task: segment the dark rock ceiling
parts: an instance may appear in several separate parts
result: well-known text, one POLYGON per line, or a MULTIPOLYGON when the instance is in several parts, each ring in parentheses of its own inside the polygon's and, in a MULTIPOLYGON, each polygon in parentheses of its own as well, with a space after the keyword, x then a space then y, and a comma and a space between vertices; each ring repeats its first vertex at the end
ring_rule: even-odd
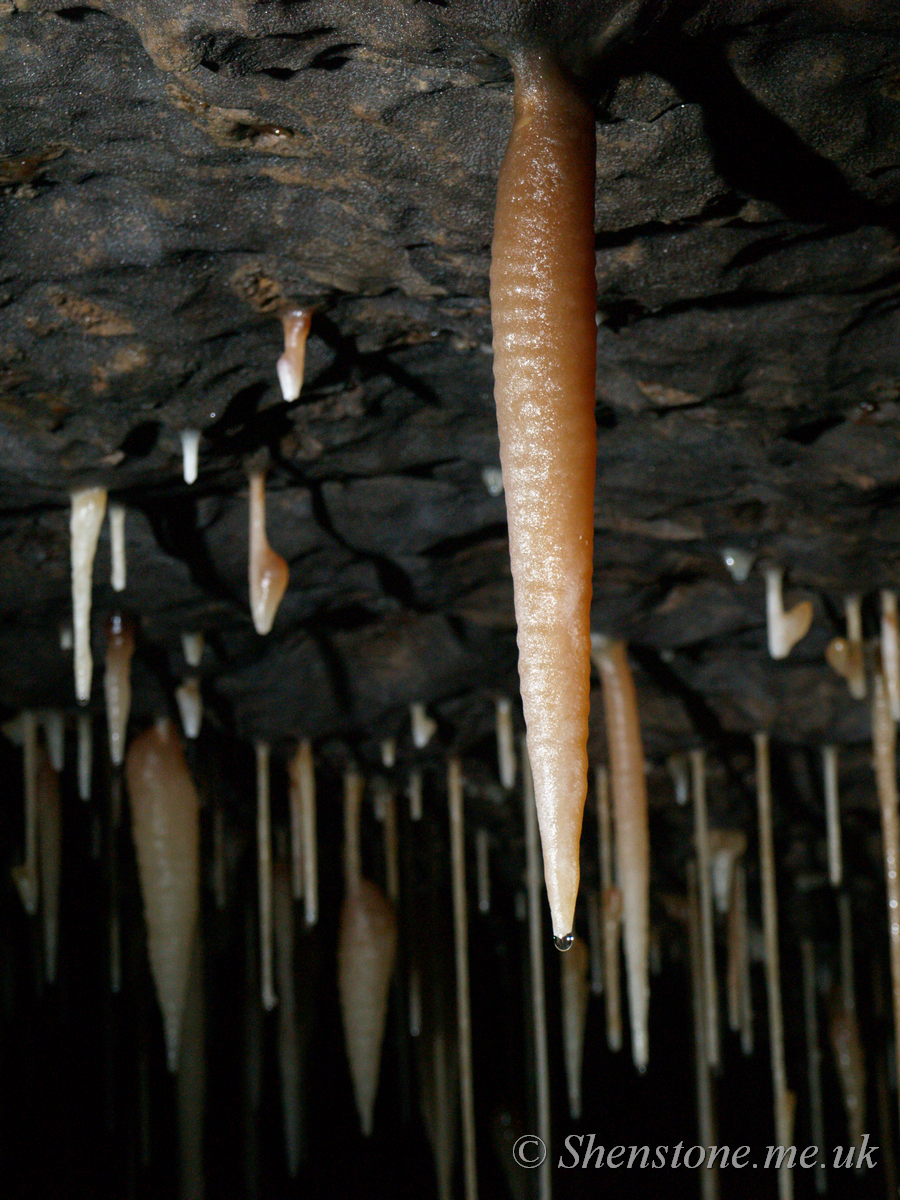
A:
MULTIPOLYGON (((325 770, 353 753, 373 768, 382 737, 398 736, 398 784, 413 757, 406 707, 422 700, 438 720, 433 779, 449 746, 463 753, 472 807, 503 846, 494 868, 511 890, 521 884, 521 813, 494 781, 494 697, 516 692, 515 639, 503 500, 484 484, 499 460, 492 393, 488 275, 495 181, 511 121, 511 74, 502 52, 511 30, 554 25, 572 61, 587 69, 597 101, 598 452, 593 624, 630 642, 650 771, 653 888, 683 890, 691 817, 674 803, 666 756, 701 743, 709 746, 712 823, 753 827, 751 731, 773 732, 779 872, 820 899, 825 857, 818 744, 839 742, 848 878, 876 919, 857 932, 882 951, 886 943, 866 705, 824 663, 825 645, 843 630, 844 595, 862 592, 867 633, 876 633, 878 590, 900 582, 900 14, 894 0, 659 0, 655 3, 440 0, 110 0, 89 8, 45 0, 0 0, 0 697, 9 715, 21 706, 75 708, 71 656, 60 649, 59 628, 70 618, 69 491, 98 483, 127 506, 128 608, 138 619, 132 727, 168 709, 182 674, 181 630, 203 629, 205 725, 195 757, 204 780, 252 830, 251 738, 271 739, 280 758, 300 734, 314 738, 325 770), (290 563, 290 586, 268 637, 254 633, 247 597, 247 462, 268 460, 268 540, 290 563), (813 601, 814 627, 785 662, 768 658, 762 572, 736 584, 721 559, 730 546, 787 569, 788 598, 813 601), (286 406, 275 379, 286 302, 315 305, 302 398, 286 406), (202 430, 199 480, 183 483, 179 433, 202 430)), ((109 540, 104 528, 94 574, 94 708, 101 729, 103 622, 118 602, 109 585, 109 540)), ((340 832, 337 805, 322 805, 323 917, 335 937, 340 832)), ((792 932, 814 918, 833 942, 834 906, 791 893, 783 927, 792 932)), ((506 953, 506 933, 482 940, 473 978, 506 953)), ((128 961, 143 962, 132 864, 128 961)), ((653 1046, 681 1047, 657 1002, 653 1046)), ((519 1002, 502 978, 492 1003, 504 1022, 519 1002)), ((590 730, 593 759, 604 755, 598 690, 590 730)), ((17 828, 6 822, 3 853, 15 862, 17 828)), ((797 995, 787 1011, 789 1039, 799 1040, 797 995)), ((21 951, 19 976, 31 978, 34 963, 21 951)), ((87 819, 75 831, 87 859, 87 819)), ((28 1114, 45 1103, 37 1082, 28 1114)))
MULTIPOLYGON (((345 741, 371 757, 380 737, 405 733, 408 702, 427 701, 441 722, 441 740, 488 759, 495 693, 515 690, 515 651, 503 498, 490 495, 482 474, 498 462, 492 395, 488 271, 495 178, 511 119, 510 68, 498 54, 515 6, 344 0, 219 5, 122 0, 93 8, 4 0, 0 25, 0 693, 8 705, 72 705, 71 664, 57 637, 69 608, 68 491, 100 482, 128 506, 129 608, 140 617, 133 716, 140 722, 170 700, 181 673, 180 630, 205 629, 204 692, 211 726, 285 744, 299 733, 345 741), (290 585, 270 636, 260 639, 249 620, 246 577, 247 459, 263 449, 269 457, 269 541, 290 562, 290 585), (303 397, 291 407, 281 402, 273 366, 281 348, 280 306, 289 299, 315 303, 303 397), (202 429, 199 482, 182 483, 179 432, 202 429)), ((637 665, 648 756, 658 767, 667 753, 702 736, 746 768, 746 733, 761 725, 800 749, 828 739, 858 747, 859 805, 869 806, 867 709, 824 664, 824 645, 842 629, 843 595, 861 590, 874 623, 877 589, 899 579, 900 267, 900 20, 890 2, 632 4, 632 30, 605 51, 592 75, 598 104, 596 236, 600 320, 594 626, 629 639, 637 665), (736 585, 720 559, 726 545, 786 567, 790 596, 814 601, 814 629, 785 663, 767 658, 761 572, 736 585)), ((568 21, 571 54, 602 45, 615 4, 536 6, 529 19, 568 21)), ((95 658, 102 663, 101 620, 113 606, 105 531, 95 569, 95 658)), ((595 715, 592 748, 602 754, 602 726, 595 715)))

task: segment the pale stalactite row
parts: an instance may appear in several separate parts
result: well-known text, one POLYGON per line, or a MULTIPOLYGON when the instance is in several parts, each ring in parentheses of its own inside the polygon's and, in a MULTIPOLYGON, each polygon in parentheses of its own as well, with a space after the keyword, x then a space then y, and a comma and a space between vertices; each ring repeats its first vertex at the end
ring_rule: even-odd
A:
POLYGON ((251 616, 257 633, 264 635, 270 632, 278 609, 288 584, 289 574, 287 563, 268 543, 266 529, 265 473, 261 471, 255 471, 249 475, 249 546, 248 567, 251 616))
POLYGON ((649 918, 649 831, 644 759, 635 687, 624 644, 595 635, 592 640, 594 658, 601 678, 612 787, 616 864, 616 881, 621 897, 633 1059, 638 1071, 646 1070, 649 1055, 648 1030, 649 975, 648 960, 649 918))
POLYGON ((126 756, 125 772, 132 813, 132 830, 136 851, 147 929, 150 964, 163 1017, 169 1068, 174 1071, 178 1064, 182 1021, 194 933, 199 911, 200 873, 200 829, 198 796, 186 765, 178 734, 170 721, 162 718, 133 741, 126 756))
POLYGON ((595 380, 597 303, 594 242, 595 119, 593 108, 549 54, 535 50, 513 53, 514 93, 513 127, 498 179, 491 267, 494 381, 518 635, 520 684, 554 935, 564 939, 571 934, 579 882, 579 846, 587 783, 587 743, 590 673, 590 618, 596 461, 595 380))
POLYGON ((75 692, 79 704, 86 704, 90 698, 93 662, 91 651, 91 638, 90 619, 91 613, 93 564, 106 506, 107 492, 102 488, 90 488, 71 493, 70 529, 73 617, 75 692))

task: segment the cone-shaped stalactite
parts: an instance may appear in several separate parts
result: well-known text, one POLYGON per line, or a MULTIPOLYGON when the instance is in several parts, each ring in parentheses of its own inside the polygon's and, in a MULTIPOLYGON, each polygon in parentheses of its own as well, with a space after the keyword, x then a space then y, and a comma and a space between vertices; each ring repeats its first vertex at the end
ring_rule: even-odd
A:
POLYGON ((397 948, 397 925, 393 906, 378 886, 361 876, 359 842, 359 811, 362 793, 362 780, 352 772, 346 778, 345 805, 345 896, 341 912, 338 949, 338 981, 345 1039, 357 1109, 364 1135, 369 1136, 372 1131, 390 984, 397 948))
POLYGON ((131 745, 126 756, 126 777, 132 812, 132 826, 147 928, 150 964, 163 1017, 169 1070, 177 1069, 181 1029, 194 931, 199 910, 199 799, 185 761, 179 736, 172 722, 164 718, 138 736, 131 745))

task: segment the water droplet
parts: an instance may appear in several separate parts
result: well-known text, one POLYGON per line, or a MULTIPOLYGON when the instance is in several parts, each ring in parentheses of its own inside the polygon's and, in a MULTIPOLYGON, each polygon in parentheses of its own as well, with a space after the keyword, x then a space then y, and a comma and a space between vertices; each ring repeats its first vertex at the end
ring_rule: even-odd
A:
POLYGON ((572 946, 574 942, 574 934, 570 932, 566 935, 562 936, 558 936, 554 935, 554 943, 557 949, 561 952, 568 951, 572 946))
POLYGON ((751 552, 737 548, 728 548, 722 549, 721 554, 727 568, 735 581, 739 583, 745 582, 755 560, 755 555, 751 552))

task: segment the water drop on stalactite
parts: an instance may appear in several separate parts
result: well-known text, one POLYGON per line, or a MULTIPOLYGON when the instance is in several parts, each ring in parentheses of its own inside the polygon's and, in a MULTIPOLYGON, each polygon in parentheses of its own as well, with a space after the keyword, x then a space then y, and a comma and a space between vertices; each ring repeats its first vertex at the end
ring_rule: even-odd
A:
POLYGON ((724 548, 721 553, 724 563, 734 581, 738 583, 745 583, 755 560, 755 555, 751 552, 736 548, 724 548))

